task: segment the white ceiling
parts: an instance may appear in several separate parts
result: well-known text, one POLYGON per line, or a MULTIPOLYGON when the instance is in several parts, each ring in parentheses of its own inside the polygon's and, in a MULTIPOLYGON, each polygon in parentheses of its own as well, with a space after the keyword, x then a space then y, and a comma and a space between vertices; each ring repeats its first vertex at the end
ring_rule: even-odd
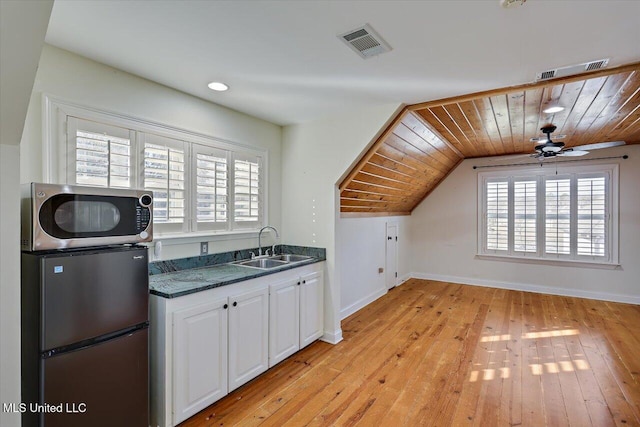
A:
POLYGON ((610 67, 640 60, 640 24, 640 1, 591 1, 529 0, 524 5, 503 9, 499 0, 437 1, 124 1, 55 0, 46 39, 47 43, 196 96, 278 124, 300 123, 374 104, 393 103, 414 103, 530 82, 538 71, 604 58, 611 58, 610 67), (364 24, 370 23, 393 48, 391 52, 366 60, 360 58, 335 36, 364 24), (225 81, 232 89, 223 93, 213 93, 205 85, 212 80, 225 81))

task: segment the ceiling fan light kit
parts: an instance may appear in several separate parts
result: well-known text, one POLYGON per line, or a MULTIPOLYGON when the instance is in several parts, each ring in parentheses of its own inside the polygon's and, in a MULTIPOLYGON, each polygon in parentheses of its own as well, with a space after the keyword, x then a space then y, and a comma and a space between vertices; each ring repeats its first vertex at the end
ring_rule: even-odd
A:
POLYGON ((557 153, 561 151, 564 146, 564 144, 563 143, 559 143, 551 142, 551 144, 547 143, 543 145, 539 146, 541 151, 545 153, 557 153))
POLYGON ((544 110, 543 108, 543 113, 550 114, 552 114, 563 111, 566 108, 558 104, 549 104, 544 110))
MULTIPOLYGON (((545 137, 532 138, 531 141, 536 142, 543 142, 534 147, 536 153, 530 154, 531 157, 543 160, 548 157, 564 156, 571 157, 576 157, 585 155, 589 153, 589 150, 593 150, 625 145, 625 141, 617 141, 596 143, 566 148, 564 142, 554 142, 551 138, 551 134, 558 128, 552 124, 544 125, 540 130, 545 134, 545 137)), ((564 135, 558 135, 555 137, 560 138, 566 136, 564 135)))

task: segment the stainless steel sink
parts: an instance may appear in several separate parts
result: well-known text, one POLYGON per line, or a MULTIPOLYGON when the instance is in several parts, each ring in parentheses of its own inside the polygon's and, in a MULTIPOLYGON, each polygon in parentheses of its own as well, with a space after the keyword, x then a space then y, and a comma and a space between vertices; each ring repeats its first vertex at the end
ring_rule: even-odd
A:
POLYGON ((233 263, 234 264, 242 266, 255 268, 262 269, 270 269, 279 267, 287 264, 287 262, 268 258, 262 258, 260 259, 256 259, 241 261, 233 263))
POLYGON ((283 254, 281 255, 277 255, 269 257, 269 259, 284 261, 284 262, 291 263, 304 261, 313 258, 309 256, 300 255, 288 254, 283 254))
POLYGON ((266 270, 280 267, 285 265, 292 264, 308 260, 313 258, 309 256, 289 254, 282 254, 263 258, 245 260, 233 262, 231 264, 246 267, 266 270))

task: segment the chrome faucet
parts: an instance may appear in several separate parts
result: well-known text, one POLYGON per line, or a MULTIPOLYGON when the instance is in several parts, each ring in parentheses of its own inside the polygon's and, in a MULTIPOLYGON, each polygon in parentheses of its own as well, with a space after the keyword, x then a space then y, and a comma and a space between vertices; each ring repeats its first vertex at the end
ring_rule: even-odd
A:
MULTIPOLYGON (((258 256, 262 256, 261 239, 262 232, 266 229, 271 229, 275 232, 276 238, 279 238, 279 234, 276 228, 275 228, 271 226, 265 226, 260 229, 258 237, 258 247, 259 245, 258 252, 258 256)), ((274 255, 274 249, 275 245, 276 244, 272 245, 272 255, 274 255)), ((268 248, 265 253, 266 254, 268 254, 268 248)))

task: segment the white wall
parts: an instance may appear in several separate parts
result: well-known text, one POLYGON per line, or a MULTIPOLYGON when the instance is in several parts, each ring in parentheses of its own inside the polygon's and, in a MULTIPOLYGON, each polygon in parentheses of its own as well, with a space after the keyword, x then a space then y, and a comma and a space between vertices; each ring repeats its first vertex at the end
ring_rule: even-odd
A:
POLYGON ((398 227, 398 282, 410 272, 409 255, 408 251, 410 242, 408 232, 409 216, 400 216, 398 217, 342 218, 338 220, 336 228, 338 244, 340 248, 340 269, 339 274, 341 287, 340 318, 343 319, 387 293, 386 278, 387 271, 386 262, 386 229, 387 223, 395 223, 398 227), (383 274, 378 272, 378 268, 384 268, 383 274))
MULTIPOLYGON (((281 224, 281 147, 282 127, 197 98, 54 47, 45 44, 40 61, 26 120, 25 129, 21 144, 21 182, 43 182, 42 133, 42 113, 43 93, 78 104, 134 117, 242 144, 254 146, 269 150, 269 165, 268 188, 269 205, 268 222, 278 228, 281 224)), ((162 259, 199 255, 199 242, 186 243, 160 239, 163 243, 162 259)), ((257 246, 257 234, 248 238, 215 240, 209 246, 212 253, 257 246)))
POLYGON ((325 247, 327 251, 327 269, 325 293, 325 330, 329 336, 324 337, 329 341, 340 340, 341 334, 339 321, 340 303, 340 257, 336 239, 336 223, 338 215, 338 195, 336 186, 341 177, 395 114, 399 106, 395 104, 367 108, 346 115, 285 127, 283 132, 282 179, 282 217, 284 241, 294 244, 325 247))
MULTIPOLYGON (((473 170, 472 165, 489 164, 486 159, 467 159, 414 210, 410 220, 411 250, 411 268, 414 276, 455 282, 535 291, 540 292, 628 302, 640 303, 640 211, 640 145, 633 145, 592 152, 589 157, 602 157, 629 154, 630 159, 601 161, 605 163, 618 162, 620 166, 620 237, 619 248, 621 268, 615 270, 596 268, 534 264, 476 259, 477 239, 477 175, 481 169, 473 170)), ((585 164, 593 164, 597 162, 591 161, 585 164)))
POLYGON ((33 85, 39 59, 53 4, 53 0, 36 1, 0 1, 0 92, 1 96, 0 109, 0 140, 2 144, 19 144, 21 137, 30 95, 33 85))
MULTIPOLYGON (((21 402, 20 385, 20 316, 20 282, 19 209, 19 145, 10 145, 0 144, 0 297, 0 403, 17 403, 21 402)), ((6 413, 0 409, 0 426, 20 425, 20 414, 6 413)))
MULTIPOLYGON (((0 404, 19 403, 21 399, 20 377, 20 271, 19 216, 19 145, 24 125, 26 112, 40 54, 53 4, 53 0, 44 0, 36 2, 12 1, 0 1, 0 404)), ((20 413, 0 411, 0 425, 9 427, 21 425, 20 413)))

